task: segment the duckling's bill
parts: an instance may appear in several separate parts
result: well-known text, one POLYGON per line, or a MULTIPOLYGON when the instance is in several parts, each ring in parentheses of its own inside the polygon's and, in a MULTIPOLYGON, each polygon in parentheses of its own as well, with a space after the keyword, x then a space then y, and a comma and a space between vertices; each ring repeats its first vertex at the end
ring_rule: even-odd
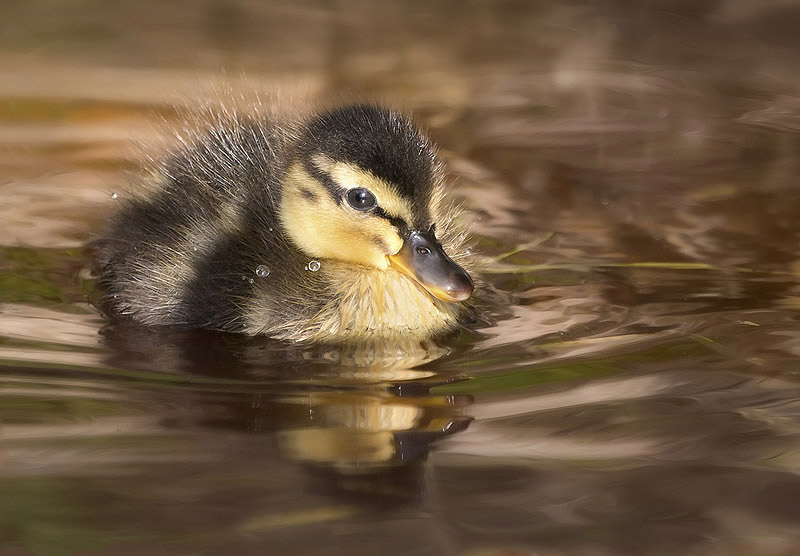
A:
POLYGON ((399 252, 388 257, 389 263, 392 268, 412 278, 431 294, 441 300, 451 302, 458 302, 467 300, 472 294, 474 287, 470 275, 447 255, 435 237, 432 231, 427 232, 411 231, 399 252))

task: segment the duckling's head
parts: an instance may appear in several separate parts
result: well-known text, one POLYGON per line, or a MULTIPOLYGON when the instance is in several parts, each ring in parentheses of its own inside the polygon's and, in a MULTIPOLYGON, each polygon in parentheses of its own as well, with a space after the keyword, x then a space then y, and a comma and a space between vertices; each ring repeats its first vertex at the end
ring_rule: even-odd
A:
POLYGON ((463 301, 470 297, 474 287, 470 275, 447 255, 435 235, 436 223, 434 219, 438 180, 436 153, 428 139, 405 118, 396 112, 376 106, 357 105, 339 108, 320 114, 308 122, 301 132, 294 158, 288 168, 282 188, 279 214, 282 225, 295 245, 311 258, 330 259, 387 271, 396 270, 410 277, 431 294, 444 301, 463 301))

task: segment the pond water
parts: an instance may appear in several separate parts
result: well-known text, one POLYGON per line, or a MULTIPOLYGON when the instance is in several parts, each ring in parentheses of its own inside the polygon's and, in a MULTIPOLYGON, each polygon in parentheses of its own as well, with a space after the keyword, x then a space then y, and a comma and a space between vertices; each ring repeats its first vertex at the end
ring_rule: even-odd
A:
POLYGON ((0 50, 0 546, 2 555, 316 554, 513 555, 790 555, 800 551, 800 196, 797 179, 800 168, 800 5, 790 0, 502 2, 373 3, 362 1, 278 3, 193 1, 110 5, 96 0, 35 1, 4 6, 0 50), (161 141, 163 128, 221 86, 236 95, 279 90, 279 100, 351 93, 389 100, 414 112, 438 143, 473 224, 473 255, 483 266, 476 295, 482 316, 458 335, 427 346, 421 354, 399 349, 363 354, 203 332, 183 333, 110 326, 92 307, 89 242, 99 234, 145 151, 161 141))

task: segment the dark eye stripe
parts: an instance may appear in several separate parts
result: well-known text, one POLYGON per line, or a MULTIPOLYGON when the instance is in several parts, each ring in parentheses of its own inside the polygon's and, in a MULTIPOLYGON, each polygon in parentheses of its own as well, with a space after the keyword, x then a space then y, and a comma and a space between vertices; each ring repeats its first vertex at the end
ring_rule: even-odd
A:
POLYGON ((380 207, 376 207, 373 211, 373 214, 387 220, 394 226, 397 228, 401 236, 405 236, 409 229, 409 225, 402 218, 389 215, 385 210, 380 207))
POLYGON ((324 188, 335 202, 341 203, 341 197, 343 190, 338 184, 334 183, 329 174, 322 171, 309 160, 305 160, 302 164, 308 175, 315 179, 322 184, 324 188))

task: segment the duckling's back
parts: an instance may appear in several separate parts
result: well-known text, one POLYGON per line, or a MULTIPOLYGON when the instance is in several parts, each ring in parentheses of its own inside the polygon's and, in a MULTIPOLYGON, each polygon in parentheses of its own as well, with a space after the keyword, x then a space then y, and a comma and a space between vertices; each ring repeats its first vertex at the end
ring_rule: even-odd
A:
POLYGON ((290 326, 288 316, 313 311, 319 287, 312 272, 304 276, 290 271, 303 264, 301 255, 291 245, 277 224, 276 215, 281 179, 287 164, 287 150, 291 148, 290 133, 268 120, 230 118, 215 121, 207 131, 167 156, 154 173, 158 182, 145 195, 119 198, 124 204, 98 245, 98 261, 101 273, 102 308, 113 316, 131 319, 146 325, 163 325, 236 331, 245 330, 244 310, 257 291, 263 300, 262 312, 276 316, 268 322, 285 327, 290 326))

